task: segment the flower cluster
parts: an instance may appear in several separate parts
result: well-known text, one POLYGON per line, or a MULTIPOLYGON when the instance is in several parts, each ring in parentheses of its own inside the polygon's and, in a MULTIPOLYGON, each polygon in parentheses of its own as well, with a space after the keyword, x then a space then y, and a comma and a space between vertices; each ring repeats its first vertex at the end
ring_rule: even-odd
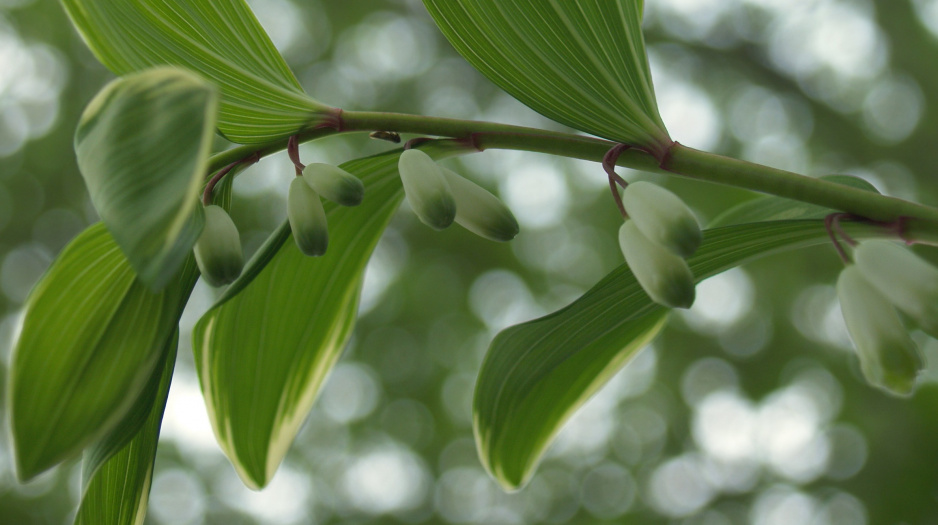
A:
POLYGON ((519 233, 519 226, 516 219, 504 203, 491 193, 476 184, 448 169, 439 165, 428 155, 420 150, 408 149, 401 154, 398 167, 407 200, 415 213, 423 223, 437 230, 445 229, 455 222, 473 233, 490 240, 504 242, 512 239, 519 233))
POLYGON ((340 168, 328 164, 314 163, 306 166, 302 171, 302 176, 293 180, 288 193, 287 214, 295 242, 300 251, 307 256, 320 256, 325 254, 328 244, 328 229, 326 216, 320 196, 343 206, 356 206, 362 202, 364 195, 364 186, 360 179, 340 168))
POLYGON ((622 194, 622 203, 629 217, 619 230, 619 243, 626 262, 641 286, 655 302, 668 307, 690 308, 695 298, 695 285, 693 276, 685 260, 696 251, 702 240, 700 227, 693 213, 681 199, 666 189, 647 182, 636 182, 628 185, 622 194))
POLYGON ((871 384, 896 395, 910 395, 914 388, 917 376, 924 367, 923 359, 897 311, 901 311, 924 331, 934 337, 938 336, 938 270, 908 250, 891 241, 873 240, 861 243, 854 251, 854 263, 842 271, 837 284, 837 292, 848 331, 856 347, 863 374, 871 384))
MULTIPOLYGON (((364 185, 358 178, 340 168, 325 164, 310 164, 304 168, 292 182, 289 189, 287 203, 287 215, 295 243, 301 252, 308 256, 322 256, 328 247, 328 231, 326 215, 320 196, 343 206, 355 206, 361 203, 364 195, 364 185)), ((218 205, 209 205, 204 208, 205 226, 194 247, 196 261, 203 278, 209 284, 216 287, 229 284, 240 276, 243 266, 243 257, 238 230, 225 210, 218 205)))

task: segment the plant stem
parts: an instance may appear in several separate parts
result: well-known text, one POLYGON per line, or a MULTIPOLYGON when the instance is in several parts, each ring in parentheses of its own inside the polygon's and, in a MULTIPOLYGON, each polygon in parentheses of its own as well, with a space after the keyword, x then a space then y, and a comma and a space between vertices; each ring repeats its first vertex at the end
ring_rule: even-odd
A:
POLYGON ((883 195, 748 162, 704 152, 675 143, 660 166, 667 171, 692 178, 729 185, 827 207, 881 222, 889 222, 905 216, 938 222, 938 209, 883 195))
MULTIPOLYGON (((696 179, 728 185, 814 204, 882 222, 894 221, 905 217, 907 230, 919 236, 938 236, 938 209, 826 181, 693 149, 675 142, 661 159, 638 148, 629 148, 618 157, 616 165, 644 171, 674 174, 696 179)), ((464 147, 466 152, 499 149, 530 151, 599 162, 616 143, 582 135, 488 122, 420 116, 396 113, 344 111, 335 116, 336 125, 321 125, 303 130, 296 134, 297 141, 302 143, 338 133, 388 131, 450 138, 464 147)), ((285 139, 262 144, 240 146, 215 155, 210 160, 209 173, 213 173, 226 165, 255 154, 261 157, 284 150, 288 144, 285 139)))

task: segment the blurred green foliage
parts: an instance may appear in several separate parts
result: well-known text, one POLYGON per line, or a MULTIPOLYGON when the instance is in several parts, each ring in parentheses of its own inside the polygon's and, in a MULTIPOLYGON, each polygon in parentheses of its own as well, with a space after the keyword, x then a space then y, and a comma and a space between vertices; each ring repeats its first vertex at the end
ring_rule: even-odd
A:
MULTIPOLYGON (((841 265, 830 246, 772 257, 712 279, 698 287, 698 302, 688 314, 674 314, 665 333, 572 420, 527 489, 507 496, 482 471, 472 442, 470 404, 475 375, 488 342, 498 329, 563 306, 621 262, 615 238, 619 220, 599 165, 530 154, 490 151, 448 165, 500 194, 520 219, 522 233, 509 244, 493 244, 462 230, 429 231, 407 210, 399 212, 372 259, 355 336, 272 486, 260 494, 245 489, 213 441, 198 394, 189 339, 193 323, 210 306, 215 291, 199 285, 183 322, 177 371, 158 455, 148 523, 679 523, 683 525, 807 523, 821 525, 938 522, 938 388, 938 343, 915 333, 931 365, 923 385, 909 401, 891 398, 864 384, 842 325, 832 284, 841 265)), ((646 30, 662 119, 681 143, 812 175, 847 173, 867 178, 886 194, 938 204, 938 68, 938 3, 934 0, 705 0, 647 0, 646 30)), ((89 53, 53 0, 0 0, 0 369, 5 371, 21 305, 30 287, 68 240, 96 219, 74 161, 71 137, 83 106, 111 76, 89 53)), ((417 1, 250 0, 251 4, 308 93, 328 104, 349 109, 399 111, 558 128, 494 87, 453 52, 417 1)), ((15 483, 6 429, 0 436, 0 524, 68 524, 79 495, 78 463, 65 465, 25 486, 15 483)), ((249 252, 283 219, 292 167, 283 155, 246 170, 235 183, 233 215, 249 252)), ((750 194, 689 180, 655 178, 683 197, 706 221, 750 194)), ((302 146, 303 161, 337 163, 391 147, 363 135, 334 137, 302 146)))

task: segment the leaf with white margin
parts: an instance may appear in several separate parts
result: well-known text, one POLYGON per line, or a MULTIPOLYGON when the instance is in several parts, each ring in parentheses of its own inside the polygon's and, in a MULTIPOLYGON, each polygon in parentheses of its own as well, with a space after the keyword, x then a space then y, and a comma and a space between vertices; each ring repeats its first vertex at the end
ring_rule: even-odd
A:
POLYGON ((189 254, 203 227, 204 215, 198 199, 208 165, 208 156, 213 139, 218 96, 215 88, 199 76, 180 68, 163 67, 148 70, 115 80, 102 89, 85 109, 75 135, 75 147, 79 167, 88 188, 94 206, 141 280, 155 290, 162 289, 177 272, 189 254))

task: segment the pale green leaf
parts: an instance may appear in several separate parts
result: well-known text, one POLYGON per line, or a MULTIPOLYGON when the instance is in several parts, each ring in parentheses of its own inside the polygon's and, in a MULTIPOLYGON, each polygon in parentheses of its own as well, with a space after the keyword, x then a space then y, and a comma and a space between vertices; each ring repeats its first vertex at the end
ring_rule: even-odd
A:
POLYGON ((220 86, 222 94, 218 130, 230 140, 241 143, 263 142, 285 137, 329 114, 331 109, 306 96, 292 73, 247 5, 243 0, 63 0, 66 11, 88 45, 100 61, 119 76, 159 65, 177 65, 196 72, 220 86))
MULTIPOLYGON (((816 219, 821 219, 830 214, 839 211, 808 203, 775 196, 758 196, 727 210, 711 221, 709 228, 738 224, 765 221, 816 219)), ((819 178, 854 188, 878 193, 875 187, 863 179, 847 175, 827 175, 819 178)))
POLYGON ((75 147, 79 166, 96 209, 139 277, 154 289, 160 289, 176 274, 190 252, 203 227, 204 217, 198 198, 206 172, 208 156, 212 142, 217 102, 216 90, 203 79, 183 69, 164 67, 151 69, 112 81, 89 103, 76 130, 75 147))
POLYGON ((321 385, 338 358, 349 337, 355 319, 362 276, 369 257, 403 195, 396 169, 399 152, 343 163, 342 168, 360 178, 365 186, 365 197, 360 207, 348 208, 325 202, 331 239, 328 251, 321 257, 305 257, 290 238, 288 226, 280 227, 225 295, 195 326, 193 344, 201 384, 216 437, 245 483, 254 488, 265 487, 277 469, 311 407, 321 385))
POLYGON ((179 316, 197 275, 190 258, 176 282, 159 293, 152 292, 138 279, 104 225, 99 223, 84 231, 66 247, 32 291, 26 303, 21 333, 14 346, 9 379, 9 408, 17 469, 20 478, 26 480, 62 461, 77 455, 89 444, 104 437, 124 420, 146 387, 164 352, 165 343, 175 329, 179 316))
POLYGON ((75 521, 75 525, 133 525, 142 524, 145 517, 161 423, 172 377, 178 342, 178 330, 167 342, 161 365, 154 370, 150 384, 138 402, 140 421, 131 425, 122 424, 113 430, 109 436, 85 452, 82 468, 83 472, 83 494, 75 521), (100 460, 107 457, 106 463, 100 460))
MULTIPOLYGON (((653 338, 663 323, 668 310, 652 302, 635 280, 627 266, 623 264, 572 304, 548 316, 506 329, 496 336, 489 349, 479 375, 474 396, 474 428, 481 459, 492 476, 507 490, 517 490, 529 480, 542 456, 559 430, 581 405, 633 357, 638 349, 653 338)), ((762 222, 707 230, 703 244, 688 262, 697 280, 702 280, 759 256, 827 241, 827 234, 822 220, 762 222)), ((854 225, 853 233, 859 236, 881 234, 872 226, 854 225)))
POLYGON ((531 108, 556 121, 611 140, 645 147, 659 153, 671 142, 659 115, 641 29, 643 0, 424 0, 426 7, 445 36, 461 55, 494 83, 531 108))

